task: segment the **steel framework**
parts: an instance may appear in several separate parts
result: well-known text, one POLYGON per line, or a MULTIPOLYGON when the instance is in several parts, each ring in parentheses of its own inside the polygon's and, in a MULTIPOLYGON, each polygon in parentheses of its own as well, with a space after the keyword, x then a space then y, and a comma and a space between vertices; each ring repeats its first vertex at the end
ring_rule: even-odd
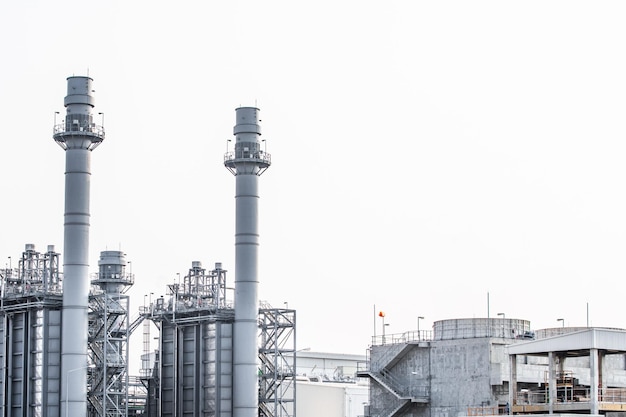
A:
POLYGON ((259 417, 295 417, 296 393, 295 375, 296 365, 296 310, 274 308, 264 305, 259 312, 260 341, 259 346, 259 358, 260 362, 259 379, 259 417))
POLYGON ((33 244, 27 244, 17 267, 0 270, 1 293, 0 300, 0 417, 60 417, 60 396, 61 328, 61 310, 62 304, 61 279, 58 268, 59 254, 55 252, 53 246, 49 246, 46 253, 38 253, 33 244))
POLYGON ((99 263, 99 272, 93 277, 92 282, 95 286, 90 297, 89 328, 89 361, 92 367, 88 382, 88 416, 93 417, 124 417, 128 415, 129 394, 128 350, 128 342, 131 332, 131 325, 129 319, 129 297, 124 294, 133 283, 133 276, 125 271, 126 262, 123 253, 116 251, 103 251, 99 263))

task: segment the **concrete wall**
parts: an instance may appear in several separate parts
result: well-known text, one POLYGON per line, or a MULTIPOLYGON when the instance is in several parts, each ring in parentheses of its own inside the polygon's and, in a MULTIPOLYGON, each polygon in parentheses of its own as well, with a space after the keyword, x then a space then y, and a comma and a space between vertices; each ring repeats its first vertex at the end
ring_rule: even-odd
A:
POLYGON ((491 382, 491 346, 490 339, 482 338, 478 339, 467 339, 460 343, 454 340, 441 341, 433 345, 431 351, 431 397, 430 404, 432 417, 449 417, 467 414, 468 407, 478 407, 482 405, 496 405, 492 397, 491 382))
MULTIPOLYGON (((508 386, 509 372, 505 344, 496 339, 484 338, 457 340, 438 340, 422 346, 414 345, 390 370, 393 376, 393 380, 403 387, 403 395, 420 398, 426 386, 429 393, 428 404, 412 403, 401 415, 405 417, 452 417, 467 415, 468 408, 493 407, 506 404, 508 397, 508 386)), ((371 392, 370 399, 373 416, 389 410, 402 401, 376 382, 371 381, 370 388, 371 392)), ((384 355, 385 347, 372 350, 372 361, 376 361, 378 355, 384 355)), ((386 349, 398 349, 389 345, 386 349)))

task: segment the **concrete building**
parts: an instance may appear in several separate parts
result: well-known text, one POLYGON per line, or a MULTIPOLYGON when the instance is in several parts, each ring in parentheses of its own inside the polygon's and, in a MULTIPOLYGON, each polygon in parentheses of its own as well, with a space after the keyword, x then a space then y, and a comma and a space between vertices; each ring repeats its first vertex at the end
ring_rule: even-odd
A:
POLYGON ((442 417, 528 413, 569 412, 596 414, 600 412, 624 410, 626 395, 620 396, 626 386, 626 330, 577 329, 565 335, 565 329, 558 329, 556 337, 552 331, 531 332, 529 321, 501 317, 445 320, 434 323, 432 332, 408 332, 376 339, 369 349, 366 365, 357 375, 370 378, 369 417, 442 417), (603 402, 595 392, 607 392, 603 402))
POLYGON ((311 351, 307 349, 296 351, 297 358, 296 367, 296 372, 298 376, 304 376, 318 382, 355 382, 359 365, 367 360, 365 355, 340 353, 318 352, 311 351))
POLYGON ((567 332, 562 331, 549 337, 509 346, 508 350, 511 375, 509 381, 509 401, 512 413, 570 413, 603 414, 626 411, 626 331, 619 329, 595 328, 574 328, 567 332), (543 377, 543 384, 529 386, 525 382, 532 378, 533 372, 536 377, 543 377))
POLYGON ((365 362, 367 356, 354 354, 319 352, 314 352, 307 349, 296 351, 296 391, 297 395, 296 408, 296 416, 301 417, 360 417, 364 415, 369 396, 369 381, 365 378, 357 378, 356 375, 359 365, 365 362))

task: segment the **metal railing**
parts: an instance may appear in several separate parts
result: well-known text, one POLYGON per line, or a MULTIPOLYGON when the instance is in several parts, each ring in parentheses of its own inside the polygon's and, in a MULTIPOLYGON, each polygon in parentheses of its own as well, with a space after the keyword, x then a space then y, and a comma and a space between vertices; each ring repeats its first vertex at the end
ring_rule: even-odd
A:
POLYGON ((372 337, 372 345, 377 346, 395 344, 412 342, 419 341, 431 341, 433 332, 429 330, 422 330, 418 331, 414 330, 401 333, 393 334, 378 335, 372 337))
POLYGON ((509 415, 509 406, 500 406, 496 405, 494 406, 487 406, 473 407, 469 407, 467 411, 467 417, 485 416, 504 415, 509 415))
POLYGON ((369 365, 369 370, 374 371, 379 371, 391 362, 404 348, 406 344, 397 344, 393 347, 389 346, 386 350, 376 361, 372 361, 370 356, 369 365))
POLYGON ((395 402, 390 406, 376 414, 373 414, 372 417, 393 417, 397 415, 397 413, 403 409, 408 405, 409 401, 405 400, 399 400, 399 402, 395 402))
POLYGON ((603 402, 618 403, 626 403, 626 388, 601 388, 599 391, 599 401, 603 402))
POLYGON ((230 151, 225 153, 224 158, 224 162, 233 162, 237 160, 248 160, 262 162, 267 164, 271 164, 271 154, 261 150, 253 151, 236 150, 234 151, 230 151))
POLYGON ((100 137, 104 138, 105 134, 105 130, 103 126, 98 125, 94 123, 70 124, 62 123, 54 126, 53 131, 53 135, 68 133, 76 133, 74 134, 83 133, 89 133, 94 135, 100 137))

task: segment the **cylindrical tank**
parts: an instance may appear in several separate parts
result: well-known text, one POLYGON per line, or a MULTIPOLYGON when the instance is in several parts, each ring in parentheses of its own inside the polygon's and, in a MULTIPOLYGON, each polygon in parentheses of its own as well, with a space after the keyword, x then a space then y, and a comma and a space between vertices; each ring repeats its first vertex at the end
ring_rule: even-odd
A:
POLYGON ((526 320, 509 318, 462 318, 460 319, 450 319, 433 322, 433 340, 440 340, 463 339, 472 338, 497 337, 511 339, 527 338, 530 334, 530 322, 526 320))

